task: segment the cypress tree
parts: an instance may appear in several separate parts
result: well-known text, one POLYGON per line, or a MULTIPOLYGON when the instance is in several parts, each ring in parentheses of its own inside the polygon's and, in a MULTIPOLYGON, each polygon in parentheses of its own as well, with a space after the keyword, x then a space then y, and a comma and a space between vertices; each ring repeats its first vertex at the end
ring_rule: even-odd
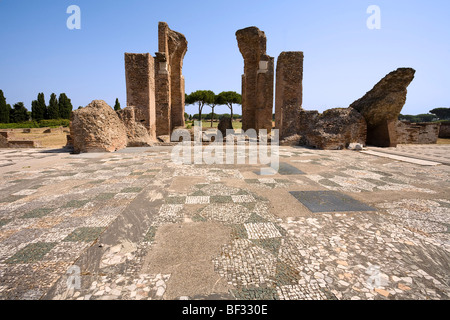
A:
POLYGON ((32 119, 38 121, 42 120, 46 118, 47 108, 47 107, 45 103, 45 98, 43 93, 39 93, 38 95, 38 99, 33 101, 32 104, 32 119))
POLYGON ((58 101, 56 95, 57 94, 52 93, 50 99, 48 109, 48 119, 59 119, 60 117, 58 101))
POLYGON ((121 109, 121 107, 118 99, 117 97, 115 102, 114 109, 116 111, 122 110, 121 109))
POLYGON ((8 105, 6 103, 6 98, 5 98, 2 90, 0 90, 0 123, 9 123, 10 119, 9 115, 10 111, 9 112, 10 106, 8 105), (9 106, 9 108, 7 107, 9 106))
POLYGON ((70 115, 72 111, 73 106, 72 108, 71 100, 67 97, 65 93, 61 93, 58 100, 59 100, 59 104, 58 102, 59 108, 59 114, 62 119, 70 119, 70 115))
POLYGON ((24 105, 24 103, 22 102, 17 102, 13 107, 12 113, 13 115, 13 121, 16 123, 25 122, 29 120, 28 111, 24 105))

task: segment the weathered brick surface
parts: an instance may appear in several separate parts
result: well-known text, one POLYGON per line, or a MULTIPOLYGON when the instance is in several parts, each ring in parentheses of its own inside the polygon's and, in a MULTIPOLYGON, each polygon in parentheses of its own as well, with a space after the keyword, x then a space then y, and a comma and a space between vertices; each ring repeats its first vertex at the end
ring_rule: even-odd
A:
POLYGON ((276 78, 275 116, 275 127, 280 130, 280 138, 288 137, 295 133, 299 129, 292 126, 293 119, 297 118, 300 110, 302 110, 302 91, 303 69, 303 52, 282 52, 279 56, 277 61, 276 78))
POLYGON ((126 85, 127 83, 127 106, 135 106, 135 116, 136 120, 144 125, 152 137, 156 137, 156 121, 155 98, 155 91, 154 60, 152 56, 147 53, 143 54, 125 53, 126 85))
POLYGON ((435 144, 438 138, 441 124, 437 123, 414 123, 399 121, 396 122, 396 126, 397 144, 435 144))
POLYGON ((439 138, 450 138, 450 123, 442 123, 439 132, 439 138))
POLYGON ((187 50, 187 41, 184 35, 178 32, 171 30, 166 22, 160 22, 158 28, 158 33, 159 43, 158 48, 159 52, 156 53, 155 78, 156 76, 156 115, 157 119, 156 124, 157 125, 156 132, 157 136, 164 135, 170 135, 175 127, 185 127, 185 121, 184 117, 185 107, 185 82, 182 73, 183 60, 187 50))
POLYGON ((274 64, 274 59, 266 54, 266 37, 264 32, 255 27, 251 27, 239 30, 236 34, 239 49, 244 59, 244 74, 242 77, 242 101, 243 123, 243 130, 253 129, 257 130, 264 129, 271 130, 272 126, 273 98, 274 64))

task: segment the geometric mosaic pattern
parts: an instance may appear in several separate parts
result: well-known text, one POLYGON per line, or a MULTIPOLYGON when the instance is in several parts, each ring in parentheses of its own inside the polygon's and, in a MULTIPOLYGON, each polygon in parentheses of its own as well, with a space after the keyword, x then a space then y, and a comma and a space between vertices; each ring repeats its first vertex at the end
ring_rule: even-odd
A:
MULTIPOLYGON (((165 272, 150 275, 141 272, 142 264, 163 226, 171 224, 214 222, 230 232, 230 240, 222 245, 218 253, 210 258, 211 267, 231 288, 229 298, 257 300, 270 299, 448 299, 449 216, 450 200, 448 196, 450 170, 445 167, 422 167, 345 151, 335 152, 297 148, 280 149, 282 162, 278 173, 253 179, 244 179, 260 171, 253 167, 174 165, 170 159, 170 152, 146 152, 127 150, 95 158, 68 155, 52 168, 8 171, 0 176, 0 299, 39 299, 48 294, 51 299, 163 299, 165 291, 170 288, 173 276, 165 272), (98 274, 83 274, 82 290, 66 290, 67 269, 83 256, 91 262, 93 250, 104 250, 98 274), (134 220, 123 228, 113 229, 134 205, 141 202, 158 205, 141 208, 146 219, 134 220), (175 177, 204 179, 205 183, 194 184, 188 191, 176 192, 168 191, 175 177), (283 203, 284 210, 279 217, 278 207, 260 194, 270 193, 273 188, 278 194, 298 199, 291 202, 292 208, 283 203), (111 247, 101 242, 106 236, 123 240, 135 235, 138 241, 111 247), (375 290, 370 284, 377 279, 371 270, 379 270, 380 285, 375 290), (346 194, 366 195, 370 206, 346 194), (394 198, 395 193, 396 200, 385 199, 381 195, 394 198)), ((13 162, 40 157, 50 157, 35 150, 8 150, 1 154, 13 162)))

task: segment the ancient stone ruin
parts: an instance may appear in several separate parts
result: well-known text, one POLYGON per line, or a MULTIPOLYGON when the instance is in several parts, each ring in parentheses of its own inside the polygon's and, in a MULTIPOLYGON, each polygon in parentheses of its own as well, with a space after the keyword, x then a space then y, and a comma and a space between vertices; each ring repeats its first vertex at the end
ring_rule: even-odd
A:
POLYGON ((280 139, 296 134, 296 127, 291 123, 299 117, 299 113, 302 109, 302 92, 303 88, 302 84, 303 76, 303 61, 304 57, 303 52, 282 52, 279 56, 277 61, 276 76, 275 118, 275 125, 280 131, 280 139))
POLYGON ((255 27, 250 27, 236 31, 236 35, 239 49, 244 59, 244 73, 242 76, 242 102, 243 124, 243 130, 254 129, 258 131, 265 128, 269 133, 272 128, 273 96, 274 72, 274 58, 266 55, 266 37, 264 32, 255 27))
POLYGON ((154 141, 153 131, 147 130, 149 129, 136 119, 136 114, 140 114, 136 111, 136 107, 132 106, 129 106, 117 112, 118 117, 122 121, 125 126, 128 141, 127 144, 128 147, 140 147, 151 146, 154 141))
POLYGON ((409 144, 424 143, 422 144, 436 143, 439 132, 439 126, 434 124, 407 124, 398 122, 398 118, 406 100, 407 88, 414 78, 415 70, 410 68, 400 68, 390 73, 362 98, 354 102, 348 109, 332 109, 320 114, 316 111, 304 111, 301 106, 302 78, 302 68, 303 54, 282 53, 277 64, 277 91, 275 112, 276 126, 280 131, 280 136, 283 144, 292 145, 304 145, 324 149, 340 149, 356 144, 362 146, 369 145, 381 147, 395 147, 398 143, 409 144))
POLYGON ((187 51, 187 40, 183 34, 171 30, 165 22, 160 22, 158 28, 159 48, 155 58, 156 100, 156 136, 170 135, 175 127, 185 127, 184 111, 185 113, 185 80, 182 74, 183 59, 187 51))
POLYGON ((412 123, 404 121, 396 121, 395 125, 396 141, 399 144, 436 144, 438 139, 441 125, 440 123, 412 123))
MULTIPOLYGON (((414 78, 415 70, 410 68, 400 68, 390 73, 361 98, 346 108, 329 109, 321 114, 317 111, 306 111, 302 109, 303 85, 303 67, 304 55, 301 51, 281 52, 278 58, 276 70, 275 114, 275 128, 280 130, 281 145, 303 145, 323 149, 342 149, 354 146, 359 149, 368 144, 373 146, 390 147, 395 146, 399 143, 436 143, 439 132, 439 125, 407 124, 397 120, 406 100, 407 88, 414 78)), ((169 143, 172 132, 185 126, 185 81, 182 74, 183 60, 187 50, 187 41, 184 35, 170 29, 167 23, 160 22, 158 26, 158 51, 154 57, 147 53, 125 53, 125 66, 127 97, 127 108, 116 113, 103 101, 94 101, 84 109, 73 111, 71 125, 71 134, 68 138, 69 143, 73 145, 76 152, 100 151, 113 151, 127 147, 151 146, 157 141, 169 143)), ((236 35, 238 47, 244 59, 244 73, 242 77, 242 97, 243 131, 254 129, 258 131, 265 128, 270 134, 273 125, 274 69, 274 58, 266 54, 266 37, 264 32, 254 26, 236 31, 236 35)), ((225 135, 227 129, 232 129, 231 119, 222 119, 218 129, 225 135)))
POLYGON ((158 136, 170 135, 175 127, 184 127, 185 123, 184 115, 185 107, 185 82, 182 72, 183 60, 187 50, 187 40, 183 34, 171 30, 165 22, 160 22, 158 28, 158 39, 159 43, 158 48, 154 59, 149 53, 143 54, 125 53, 125 60, 127 93, 127 106, 134 106, 136 111, 136 121, 143 122, 149 131, 150 136, 154 139, 158 136))
POLYGON ((101 100, 95 100, 85 107, 72 112, 71 117, 71 138, 75 153, 86 152, 113 152, 125 148, 128 142, 126 128, 124 124, 119 118, 116 112, 105 102, 101 100))
POLYGON ((298 125, 300 129, 299 134, 302 138, 300 144, 326 150, 341 150, 347 148, 353 144, 365 145, 367 129, 366 123, 364 117, 355 110, 347 108, 338 108, 334 109, 330 109, 321 114, 316 111, 300 112, 298 125))
MULTIPOLYGON (((13 131, 12 130, 10 131, 1 131, 0 134, 0 148, 37 148, 41 147, 41 143, 37 141, 31 140, 22 140, 16 139, 16 138, 13 131)), ((30 130, 28 133, 32 132, 30 130)))
POLYGON ((439 132, 439 138, 450 138, 450 122, 441 123, 441 124, 439 132))
POLYGON ((86 107, 73 112, 71 122, 71 133, 68 137, 68 146, 72 146, 75 152, 85 152, 114 151, 127 147, 133 147, 150 146, 157 141, 158 136, 170 136, 175 128, 184 127, 185 123, 184 115, 185 107, 185 82, 182 72, 183 60, 187 50, 187 42, 185 36, 170 29, 166 23, 160 21, 158 33, 159 45, 155 58, 148 53, 128 53, 124 54, 127 100, 127 107, 117 113, 103 101, 96 100, 86 107))
POLYGON ((139 122, 143 124, 148 131, 150 136, 154 139, 156 138, 156 117, 155 94, 154 60, 149 53, 143 54, 125 53, 125 68, 126 78, 127 100, 127 106, 133 106, 135 113, 134 118, 139 122))
POLYGON ((367 92, 365 96, 351 104, 350 107, 356 110, 362 114, 366 120, 367 124, 367 144, 382 147, 394 147, 397 145, 396 136, 396 123, 402 109, 406 101, 407 88, 414 78, 415 70, 411 68, 400 68, 390 73, 379 82, 375 86, 371 91, 367 92))

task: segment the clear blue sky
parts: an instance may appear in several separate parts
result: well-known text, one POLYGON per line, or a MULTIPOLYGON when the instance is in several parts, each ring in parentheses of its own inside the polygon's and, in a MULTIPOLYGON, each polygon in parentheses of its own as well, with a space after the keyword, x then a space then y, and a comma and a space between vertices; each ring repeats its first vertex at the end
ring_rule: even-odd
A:
MULTIPOLYGON (((450 0, 419 1, 415 0, 319 0, 315 1, 279 0, 178 1, 174 0, 94 0, 0 0, 0 86, 10 104, 23 101, 28 108, 39 92, 45 92, 47 102, 51 93, 67 93, 75 108, 86 105, 95 99, 102 99, 112 105, 116 97, 126 106, 126 95, 123 52, 157 52, 157 21, 166 21, 172 29, 185 34, 189 43, 183 70, 186 81, 186 92, 209 88, 217 93, 230 90, 240 92, 243 61, 238 49, 235 34, 236 30, 250 26, 257 26, 266 33, 268 54, 277 58, 282 51, 303 51, 305 56, 304 67, 304 96, 303 107, 307 110, 321 110, 336 107, 346 107, 366 93, 385 75, 399 67, 412 67, 417 70, 416 77, 410 86, 406 105, 402 113, 407 114, 427 113, 433 107, 450 107, 450 0), (67 7, 74 4, 81 8, 81 30, 70 30, 66 27, 67 7), (368 6, 373 4, 381 7, 381 30, 369 30, 366 26, 368 6)), ((187 112, 196 114, 196 108, 187 105, 187 112)), ((228 108, 224 107, 217 112, 226 112, 228 108)))

